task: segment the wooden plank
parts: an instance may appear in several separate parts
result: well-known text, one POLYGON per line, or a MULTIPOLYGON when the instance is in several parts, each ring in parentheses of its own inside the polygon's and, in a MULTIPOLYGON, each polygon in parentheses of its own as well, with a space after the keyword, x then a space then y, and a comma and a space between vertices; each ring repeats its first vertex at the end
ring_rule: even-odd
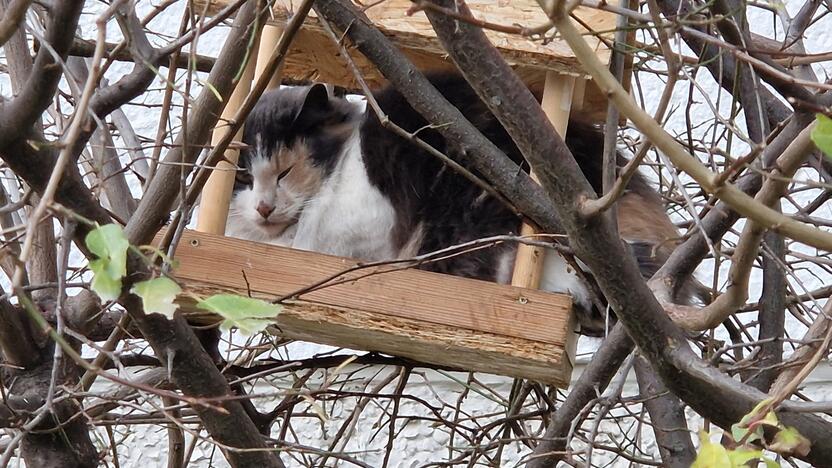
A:
MULTIPOLYGON (((341 308, 356 309, 380 314, 536 341, 556 345, 564 345, 566 337, 566 323, 571 306, 571 296, 521 288, 412 269, 389 271, 389 266, 364 270, 338 277, 338 284, 303 294, 300 298, 306 302, 341 308)), ((358 264, 355 260, 202 233, 187 231, 177 248, 176 259, 182 264, 176 271, 177 278, 204 282, 242 291, 248 290, 275 298, 296 292, 358 264)))
MULTIPOLYGON (((572 364, 564 352, 569 340, 568 321, 572 298, 567 296, 416 270, 387 271, 367 270, 339 277, 339 284, 304 294, 290 302, 277 321, 278 330, 284 337, 345 347, 378 351, 436 364, 532 379, 557 384, 568 384, 572 364)), ((175 276, 184 285, 182 308, 195 313, 190 295, 204 296, 226 290, 268 299, 281 297, 337 274, 357 263, 353 260, 190 231, 186 231, 177 249, 175 276)))
MULTIPOLYGON (((571 297, 416 270, 402 270, 375 274, 361 279, 357 274, 340 277, 347 282, 305 294, 289 302, 276 322, 278 333, 287 338, 397 355, 435 364, 530 379, 558 385, 568 385, 572 365, 565 352, 571 297)), ((185 288, 181 305, 192 319, 207 315, 194 309, 192 297, 229 291, 269 299, 281 297, 356 265, 354 260, 301 251, 186 230, 177 249, 175 275, 185 288)))
MULTIPOLYGON (((311 342, 359 350, 373 351, 462 370, 482 372, 532 380, 565 388, 569 385, 573 364, 562 347, 539 342, 400 318, 353 309, 333 307, 301 301, 288 301, 270 331, 281 338, 311 342)), ((190 295, 205 296, 228 291, 242 293, 239 289, 230 289, 211 283, 189 280, 184 283, 184 291, 180 305, 192 321, 212 323, 217 319, 195 308, 190 295)), ((268 298, 272 296, 253 293, 254 297, 268 298)))

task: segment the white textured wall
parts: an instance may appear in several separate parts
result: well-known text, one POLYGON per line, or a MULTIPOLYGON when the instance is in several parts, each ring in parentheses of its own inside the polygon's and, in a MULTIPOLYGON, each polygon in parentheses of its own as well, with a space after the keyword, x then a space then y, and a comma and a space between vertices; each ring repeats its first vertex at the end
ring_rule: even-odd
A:
MULTIPOLYGON (((424 421, 414 421, 407 425, 397 440, 389 466, 400 467, 416 467, 430 461, 438 462, 447 457, 450 440, 447 430, 424 421)), ((119 461, 121 467, 164 466, 167 448, 165 429, 157 425, 131 426, 114 426, 115 436, 119 443, 119 461)), ((382 415, 387 408, 369 403, 357 427, 358 434, 345 449, 347 453, 372 466, 380 466, 387 438, 386 428, 379 429, 376 425, 387 420, 382 415)), ((418 371, 410 378, 408 393, 423 399, 447 416, 463 389, 456 381, 434 372, 423 373, 418 371)), ((299 418, 294 428, 299 437, 299 443, 318 448, 326 448, 335 432, 351 411, 355 399, 346 404, 320 405, 328 420, 323 422, 314 417, 299 418)), ((710 103, 716 102, 718 87, 703 69, 697 80, 701 88, 694 91, 695 100, 693 116, 700 121, 711 118, 710 103)), ((154 136, 159 110, 127 105, 125 109, 138 134, 154 136)), ((824 364, 808 379, 806 393, 819 399, 832 399, 832 369, 824 364)), ((277 380, 256 389, 264 397, 257 401, 261 408, 270 409, 292 385, 291 379, 277 380)), ((832 19, 826 18, 824 27, 813 27, 806 43, 807 52, 824 52, 831 43, 832 19)), ((207 443, 198 443, 192 458, 192 467, 227 466, 222 456, 207 443)), ((642 74, 636 96, 648 103, 648 110, 658 102, 663 86, 654 76, 642 74)), ((503 406, 474 392, 463 402, 463 409, 475 415, 499 412, 503 406)), ((672 132, 682 132, 685 128, 683 109, 688 97, 688 86, 679 86, 672 103, 679 107, 668 121, 667 128, 672 132)), ((159 32, 176 32, 180 19, 178 6, 153 21, 150 27, 159 32)), ((330 349, 312 345, 294 344, 280 352, 281 358, 304 358, 330 349)), ((199 53, 215 55, 222 45, 223 32, 217 31, 202 36, 198 46, 199 53)), ((498 395, 507 396, 511 385, 510 379, 493 376, 481 376, 482 381, 498 395)), ((750 18, 753 29, 770 35, 774 22, 771 16, 756 10, 750 18)), ((810 290, 829 282, 828 276, 820 276, 807 272, 798 272, 800 286, 810 290)), ((364 380, 389 374, 394 368, 363 370, 358 380, 348 386, 358 390, 364 388, 364 380)), ((423 407, 409 401, 402 401, 400 415, 428 415, 423 407)), ((91 38, 95 36, 95 14, 83 18, 82 34, 91 38)), ((526 453, 507 451, 503 458, 503 466, 515 466, 526 453)), ((130 69, 129 64, 116 64, 107 75, 111 82, 130 69)), ((583 338, 580 348, 585 357, 589 357, 597 341, 583 338)), ((327 377, 320 372, 310 380, 309 389, 322 385, 327 377)), ((7 95, 11 93, 6 76, 0 76, 0 93, 7 95)), ((801 336, 805 328, 796 323, 789 323, 792 336, 801 336)), ((143 99, 145 103, 161 103, 161 93, 155 92, 143 99)), ((631 376, 625 388, 625 395, 635 395, 637 391, 631 376)), ((719 107, 726 116, 731 102, 723 94, 719 107)), ((793 0, 785 4, 793 14, 804 2, 793 0)), ((91 11, 102 11, 106 7, 99 2, 87 1, 91 11)), ((110 40, 121 38, 113 23, 107 33, 110 40)), ((817 212, 817 216, 832 217, 832 207, 828 206, 817 212)), ((759 278, 754 277, 752 299, 759 295, 759 278)), ((820 77, 832 73, 832 68, 815 67, 820 77)), ((706 264, 701 270, 701 279, 708 281, 710 267, 706 264)), ((701 427, 701 420, 691 419, 690 429, 697 430, 701 427)), ((142 14, 150 10, 150 3, 144 1, 139 3, 142 14)), ((642 446, 646 451, 655 453, 655 448, 648 440, 642 446)), ((283 459, 291 466, 300 466, 287 455, 283 459)), ((108 435, 101 429, 100 442, 105 443, 108 435)), ((620 430, 611 426, 603 428, 614 434, 620 430)), ((308 410, 308 404, 300 404, 296 410, 308 410)), ((455 378, 464 380, 467 375, 461 374, 455 378)), ((723 265, 722 278, 729 265, 723 265)), ((735 154, 741 152, 739 147, 733 147, 735 154)), ((394 388, 388 385, 387 392, 393 392, 394 388)))
MULTIPOLYGON (((390 467, 416 468, 431 462, 440 462, 447 459, 450 438, 448 429, 427 421, 412 421, 401 431, 389 462, 390 467)), ((121 467, 147 467, 164 466, 166 460, 167 438, 163 428, 155 426, 133 426, 127 433, 124 426, 116 427, 118 441, 126 437, 119 449, 121 467)), ((378 424, 385 425, 389 421, 384 415, 387 402, 380 402, 385 406, 367 405, 357 426, 355 435, 343 451, 373 467, 381 467, 387 438, 386 426, 379 431, 378 424)), ((443 415, 448 416, 463 390, 462 386, 450 379, 431 371, 426 372, 423 378, 418 370, 411 378, 407 394, 417 397, 442 410, 443 415)), ((296 433, 302 436, 301 444, 321 449, 327 448, 336 432, 351 413, 355 400, 347 400, 349 404, 321 405, 329 421, 322 422, 313 416, 293 424, 296 433)), ((806 382, 805 395, 817 400, 832 400, 832 368, 825 364, 818 368, 806 382)), ((504 407, 472 391, 461 408, 473 415, 505 412, 504 407)), ((192 467, 228 466, 221 454, 213 452, 209 443, 200 443, 194 454, 192 467)), ((257 403, 262 409, 271 409, 281 398, 281 391, 291 386, 291 380, 282 379, 272 382, 272 386, 258 385, 258 392, 273 395, 257 403)), ((362 372, 352 386, 347 386, 343 389, 359 391, 365 387, 365 379, 382 377, 396 371, 394 367, 376 368, 362 372)), ((481 375, 481 380, 493 392, 504 397, 509 395, 512 380, 495 376, 481 375)), ((621 429, 612 423, 605 422, 601 425, 599 442, 604 443, 606 437, 623 443, 621 429)), ((500 467, 521 466, 528 451, 519 452, 515 449, 505 451, 500 467)), ((402 399, 399 416, 417 415, 430 416, 424 406, 402 399)), ((649 429, 642 432, 641 450, 659 457, 649 429)), ((623 396, 635 396, 639 392, 632 372, 624 385, 623 396)), ((604 466, 604 461, 611 458, 608 452, 596 451, 593 460, 595 466, 604 466)), ((702 429, 703 421, 689 412, 689 427, 693 432, 702 429)), ((326 378, 319 372, 310 382, 309 388, 318 388, 326 378)), ((284 454, 283 461, 290 467, 306 466, 284 454)), ((620 467, 629 466, 622 459, 609 466, 620 467)), ((385 388, 385 393, 394 393, 395 383, 385 388)), ((457 438, 454 447, 465 447, 464 442, 457 438)), ((453 376, 464 381, 468 375, 460 373, 453 376)), ((582 366, 576 369, 573 379, 578 377, 582 366)), ((631 411, 639 412, 638 406, 631 406, 631 411)), ((630 429, 629 436, 633 436, 636 430, 630 429)), ((343 462, 340 466, 355 466, 343 462)), ((300 355, 314 349, 300 351, 300 355)), ((396 427, 401 428, 401 418, 396 427)), ((326 466, 334 466, 331 460, 326 466)), ((303 404, 296 411, 303 409, 303 404)))

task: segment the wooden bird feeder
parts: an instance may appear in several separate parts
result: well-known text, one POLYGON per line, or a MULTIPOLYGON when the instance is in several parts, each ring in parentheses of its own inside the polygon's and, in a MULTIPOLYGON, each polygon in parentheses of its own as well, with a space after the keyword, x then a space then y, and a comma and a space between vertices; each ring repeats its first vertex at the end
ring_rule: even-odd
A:
MULTIPOLYGON (((563 387, 569 384, 572 369, 575 338, 570 296, 537 291, 543 251, 520 245, 512 285, 502 285, 416 270, 342 272, 357 263, 353 260, 223 237, 234 174, 231 162, 222 162, 203 190, 197 232, 186 232, 177 251, 177 276, 187 289, 181 304, 185 311, 197 314, 186 293, 204 295, 229 291, 272 300, 336 276, 335 284, 311 291, 290 302, 276 320, 274 331, 282 337, 400 356, 437 365, 530 379, 563 387)), ((580 112, 584 118, 602 120, 607 106, 603 97, 587 80, 569 46, 556 40, 545 44, 516 35, 487 31, 489 38, 533 91, 542 96, 541 104, 556 129, 564 136, 571 111, 580 112)), ((388 0, 364 10, 369 19, 422 70, 453 70, 423 11, 408 17, 409 0, 388 0)), ((278 86, 283 78, 330 83, 354 90, 358 88, 339 51, 313 14, 296 37, 280 76, 271 77, 272 86, 278 86)), ((467 0, 475 17, 497 24, 539 26, 548 20, 535 0, 467 0)), ((252 77, 256 78, 288 19, 290 0, 276 0, 272 19, 261 35, 259 60, 253 60, 224 110, 224 118, 230 118, 249 91, 252 77)), ((614 14, 579 7, 574 13, 589 30, 602 31, 608 40, 615 27, 614 14)), ((385 81, 372 64, 356 50, 351 54, 370 85, 381 86, 385 81)), ((590 35, 600 59, 608 63, 611 54, 604 41, 590 35)), ((227 5, 230 0, 211 0, 207 11, 215 12, 227 5)), ((228 161, 237 162, 236 150, 225 153, 228 161)), ((200 12, 209 0, 195 1, 200 12)))

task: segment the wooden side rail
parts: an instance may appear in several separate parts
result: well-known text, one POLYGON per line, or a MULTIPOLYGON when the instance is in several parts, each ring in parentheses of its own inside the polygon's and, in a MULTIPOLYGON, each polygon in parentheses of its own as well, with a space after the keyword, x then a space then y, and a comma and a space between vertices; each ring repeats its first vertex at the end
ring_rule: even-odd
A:
MULTIPOLYGON (((389 271, 390 267, 376 267, 339 276, 334 285, 318 288, 289 301, 275 323, 274 332, 286 338, 396 355, 438 365, 530 379, 561 386, 568 385, 572 366, 567 350, 570 341, 569 318, 572 299, 568 296, 410 269, 389 271)), ((187 231, 177 249, 175 275, 184 290, 179 306, 195 320, 210 320, 207 314, 194 308, 193 295, 202 297, 221 292, 232 292, 272 300, 298 291, 340 273, 357 264, 354 260, 223 237, 217 235, 187 231)))

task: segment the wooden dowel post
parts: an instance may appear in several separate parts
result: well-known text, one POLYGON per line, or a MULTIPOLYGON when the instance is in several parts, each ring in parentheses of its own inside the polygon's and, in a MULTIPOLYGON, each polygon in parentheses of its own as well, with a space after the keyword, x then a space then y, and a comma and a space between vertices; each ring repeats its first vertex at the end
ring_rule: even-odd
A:
MULTIPOLYGON (((221 161, 216 165, 202 191, 197 223, 197 231, 215 234, 224 234, 230 202, 234 186, 236 165, 239 155, 239 151, 235 149, 226 149, 225 154, 225 160, 221 161)), ((232 118, 250 90, 254 67, 254 60, 250 60, 221 115, 220 120, 212 135, 212 145, 218 144, 228 130, 227 121, 232 118)), ((242 136, 242 127, 235 137, 235 141, 239 141, 242 136)))
MULTIPOLYGON (((541 105, 546 115, 556 130, 563 138, 566 134, 572 102, 572 97, 576 78, 548 72, 546 77, 541 105)), ((545 251, 541 248, 520 244, 517 252, 511 285, 529 288, 539 288, 545 251)), ((521 229, 521 235, 531 235, 536 232, 530 225, 524 224, 521 229)), ((537 180, 533 172, 532 177, 537 180)))
POLYGON ((587 83, 587 79, 575 79, 575 81, 572 96, 572 111, 580 111, 584 109, 586 91, 587 83))
MULTIPOLYGON (((273 24, 266 24, 261 35, 258 54, 254 76, 254 80, 258 80, 261 75, 266 64, 274 48, 277 44, 283 32, 284 27, 273 24)), ((273 89, 279 87, 281 83, 281 79, 284 61, 270 78, 267 89, 273 89)))

